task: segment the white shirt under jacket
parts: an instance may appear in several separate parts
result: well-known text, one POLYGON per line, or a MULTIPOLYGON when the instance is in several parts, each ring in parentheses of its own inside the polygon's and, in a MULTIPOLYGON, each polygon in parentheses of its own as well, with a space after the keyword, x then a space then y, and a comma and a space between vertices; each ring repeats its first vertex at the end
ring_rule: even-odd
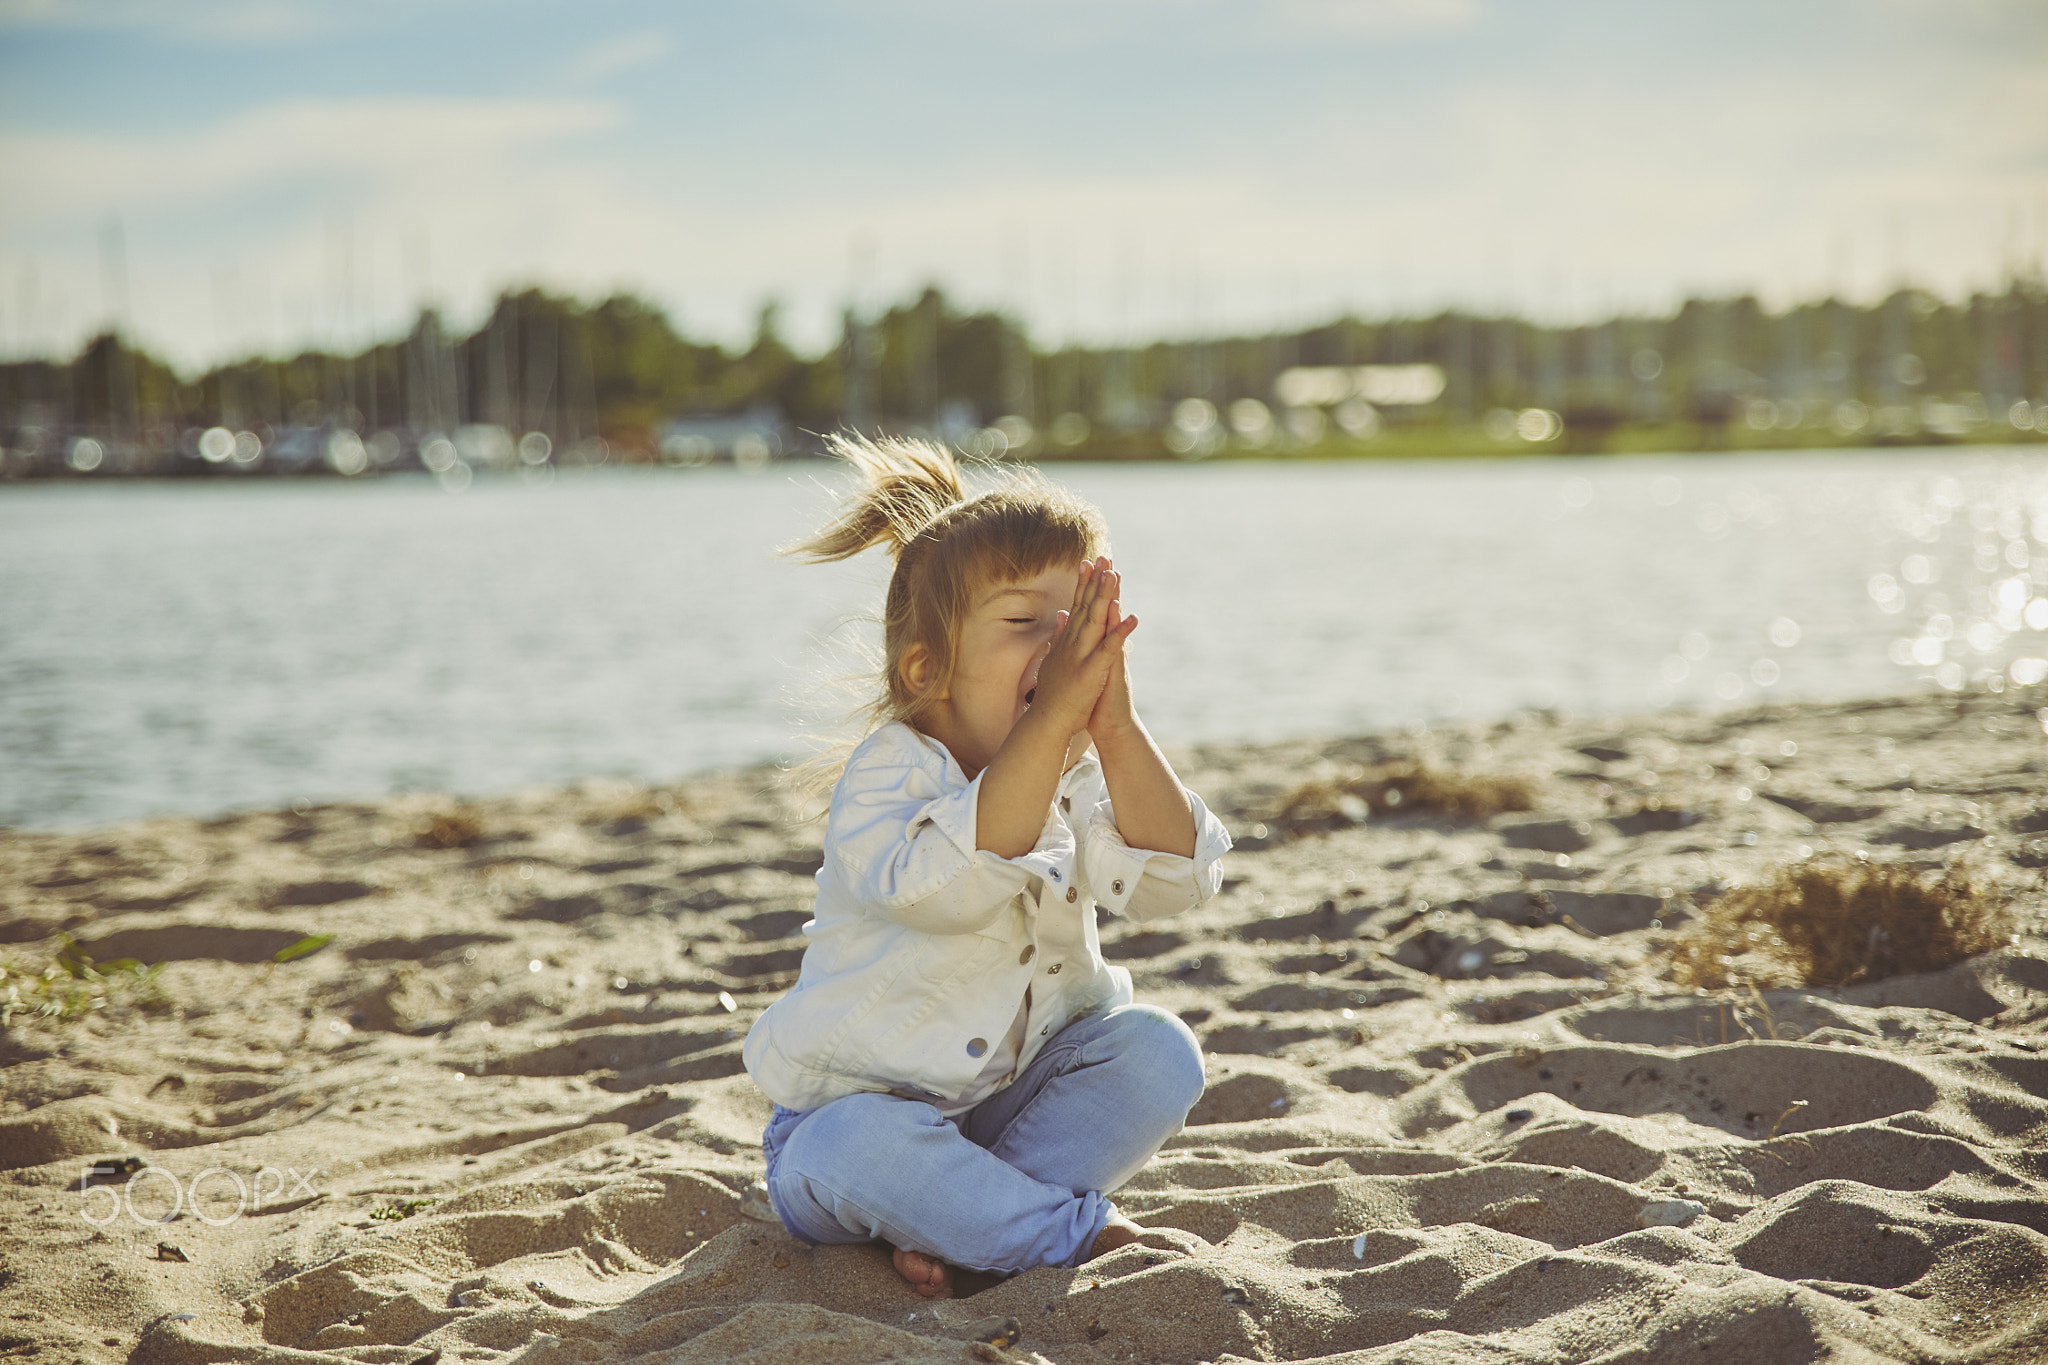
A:
POLYGON ((899 722, 876 729, 853 753, 832 797, 807 948, 796 985, 755 1022, 743 1047, 747 1071, 777 1104, 802 1111, 860 1091, 894 1093, 955 1111, 1007 1039, 1028 999, 1023 1043, 1008 1075, 1024 1069, 1047 1041, 1072 1021, 1132 1001, 1129 972, 1104 962, 1096 929, 1096 904, 1142 922, 1176 914, 1216 894, 1229 835, 1196 795, 1187 794, 1197 830, 1194 858, 1130 848, 1116 827, 1100 765, 1091 754, 1064 774, 1048 820, 1032 852, 1009 860, 975 846, 979 777, 970 781, 944 746, 899 722))

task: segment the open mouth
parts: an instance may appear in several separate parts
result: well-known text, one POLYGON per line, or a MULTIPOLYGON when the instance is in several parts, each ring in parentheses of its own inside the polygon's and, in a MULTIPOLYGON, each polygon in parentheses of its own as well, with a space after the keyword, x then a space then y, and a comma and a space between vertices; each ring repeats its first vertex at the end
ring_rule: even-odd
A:
POLYGON ((1025 693, 1024 701, 1027 706, 1031 705, 1035 698, 1036 687, 1034 686, 1025 693))

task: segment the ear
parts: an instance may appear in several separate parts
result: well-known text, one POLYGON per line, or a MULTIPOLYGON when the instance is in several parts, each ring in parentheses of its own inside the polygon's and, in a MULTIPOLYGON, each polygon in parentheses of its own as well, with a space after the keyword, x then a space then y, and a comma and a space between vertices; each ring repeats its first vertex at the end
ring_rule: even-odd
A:
MULTIPOLYGON (((926 646, 920 643, 913 643, 907 647, 900 661, 899 669, 905 682, 914 694, 924 695, 925 689, 934 681, 936 664, 931 652, 926 646)), ((934 701, 949 700, 948 690, 942 690, 929 698, 934 701)))

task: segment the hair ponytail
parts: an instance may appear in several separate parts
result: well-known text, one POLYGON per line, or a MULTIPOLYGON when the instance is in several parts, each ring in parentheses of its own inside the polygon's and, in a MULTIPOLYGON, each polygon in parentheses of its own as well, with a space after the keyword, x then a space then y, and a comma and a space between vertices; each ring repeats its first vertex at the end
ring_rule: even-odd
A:
POLYGON ((844 560, 880 544, 893 557, 950 508, 967 500, 958 465, 947 449, 928 442, 896 437, 867 438, 835 433, 824 438, 827 451, 852 467, 862 485, 833 519, 813 535, 786 548, 784 552, 815 563, 844 560))

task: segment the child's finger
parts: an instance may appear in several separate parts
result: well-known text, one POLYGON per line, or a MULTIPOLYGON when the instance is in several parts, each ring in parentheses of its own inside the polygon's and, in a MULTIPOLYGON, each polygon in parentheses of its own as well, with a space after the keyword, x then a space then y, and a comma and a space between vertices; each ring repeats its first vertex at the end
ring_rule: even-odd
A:
POLYGON ((1091 585, 1094 593, 1090 606, 1090 621, 1104 620, 1117 601, 1119 586, 1118 576, 1112 570, 1104 569, 1095 575, 1091 585))
POLYGON ((1125 617, 1119 626, 1105 632, 1088 653, 1089 657, 1101 666, 1113 668, 1116 661, 1121 658, 1125 644, 1135 626, 1135 618, 1125 617))
POLYGON ((1111 596, 1098 574, 1084 585, 1077 599, 1075 614, 1080 620, 1080 639, 1086 646, 1091 646, 1099 639, 1103 610, 1111 596))
POLYGON ((1093 599, 1090 566, 1084 562, 1077 584, 1071 607, 1071 614, 1076 617, 1085 618, 1090 603, 1093 599))

